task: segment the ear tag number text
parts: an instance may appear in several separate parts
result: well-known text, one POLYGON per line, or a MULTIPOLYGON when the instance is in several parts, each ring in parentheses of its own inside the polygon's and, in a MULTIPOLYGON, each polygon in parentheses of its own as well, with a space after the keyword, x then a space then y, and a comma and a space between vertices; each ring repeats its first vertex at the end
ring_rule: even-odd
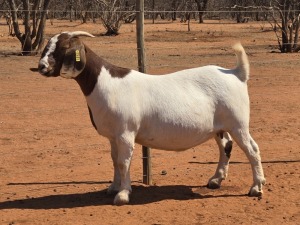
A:
POLYGON ((80 52, 81 51, 77 50, 75 52, 76 59, 75 57, 76 62, 80 62, 80 52))

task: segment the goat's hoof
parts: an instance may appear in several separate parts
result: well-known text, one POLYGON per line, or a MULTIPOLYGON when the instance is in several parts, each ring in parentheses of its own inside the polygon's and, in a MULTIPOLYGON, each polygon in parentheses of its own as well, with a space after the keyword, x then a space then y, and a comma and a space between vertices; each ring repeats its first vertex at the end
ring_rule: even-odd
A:
POLYGON ((249 197, 257 197, 262 198, 263 192, 263 191, 256 186, 255 186, 251 188, 248 194, 249 197))
POLYGON ((221 186, 222 181, 226 178, 221 178, 215 177, 217 178, 212 178, 208 181, 207 188, 212 189, 219 189, 221 186))
POLYGON ((124 205, 129 203, 129 192, 126 190, 124 190, 120 192, 115 196, 114 200, 114 204, 119 206, 124 205))
POLYGON ((210 179, 207 185, 207 188, 212 189, 219 189, 221 186, 221 182, 222 180, 218 178, 212 178, 214 179, 210 179))

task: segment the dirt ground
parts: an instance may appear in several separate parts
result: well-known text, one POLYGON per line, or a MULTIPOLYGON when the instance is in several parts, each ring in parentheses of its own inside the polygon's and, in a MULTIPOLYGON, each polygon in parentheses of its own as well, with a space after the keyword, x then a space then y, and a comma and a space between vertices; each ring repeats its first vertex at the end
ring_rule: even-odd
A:
MULTIPOLYGON (((84 97, 76 83, 62 78, 46 78, 28 69, 37 66, 39 56, 22 57, 15 54, 21 50, 18 40, 7 35, 8 29, 4 22, 0 21, 0 224, 147 224, 152 225, 187 224, 300 224, 300 149, 300 106, 299 102, 300 88, 300 54, 279 54, 276 48, 277 41, 268 24, 250 22, 242 25, 224 21, 208 21, 204 24, 198 24, 193 21, 191 25, 192 32, 187 32, 187 25, 177 22, 159 21, 155 25, 147 21, 145 28, 147 71, 153 74, 160 74, 210 64, 215 64, 230 68, 235 67, 235 57, 230 46, 236 41, 240 40, 248 53, 251 64, 251 78, 248 84, 251 103, 251 132, 260 147, 267 182, 264 188, 264 197, 260 199, 246 196, 252 183, 252 174, 250 165, 242 151, 234 144, 229 175, 220 189, 210 190, 205 187, 208 180, 214 173, 217 165, 218 155, 217 145, 213 140, 189 150, 181 152, 170 152, 152 149, 153 186, 142 185, 142 169, 141 146, 137 145, 131 168, 133 191, 130 204, 119 207, 112 205, 113 197, 106 195, 106 190, 112 179, 113 171, 108 141, 96 133, 90 121, 84 97)), ((84 38, 84 42, 105 59, 120 66, 137 69, 135 24, 126 24, 122 26, 120 35, 115 37, 106 37, 99 35, 105 31, 100 24, 82 24, 78 22, 54 21, 54 26, 48 25, 46 31, 47 38, 61 31, 82 30, 93 33, 97 38, 84 38)))

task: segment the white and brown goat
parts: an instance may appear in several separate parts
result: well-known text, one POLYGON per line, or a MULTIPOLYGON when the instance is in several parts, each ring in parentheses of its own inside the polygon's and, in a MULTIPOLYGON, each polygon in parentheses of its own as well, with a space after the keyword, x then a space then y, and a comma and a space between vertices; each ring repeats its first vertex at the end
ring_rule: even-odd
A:
POLYGON ((250 161, 253 173, 253 184, 249 192, 249 196, 262 196, 262 186, 265 182, 259 149, 249 132, 249 119, 250 113, 247 83, 249 76, 249 65, 247 56, 241 44, 235 44, 233 48, 237 56, 237 66, 233 69, 227 69, 212 65, 191 69, 184 70, 165 75, 157 76, 142 73, 113 65, 98 56, 80 40, 78 36, 94 36, 83 31, 59 33, 50 39, 42 54, 39 64, 39 72, 43 75, 49 77, 60 76, 76 80, 86 98, 93 124, 99 134, 109 139, 111 146, 111 153, 114 169, 114 179, 107 193, 117 193, 114 200, 115 204, 120 205, 128 203, 130 194, 132 190, 129 169, 135 143, 159 149, 180 151, 193 147, 202 143, 211 138, 215 138, 220 152, 219 162, 215 173, 208 181, 208 188, 218 188, 227 175, 230 153, 232 146, 232 137, 244 152, 250 161))

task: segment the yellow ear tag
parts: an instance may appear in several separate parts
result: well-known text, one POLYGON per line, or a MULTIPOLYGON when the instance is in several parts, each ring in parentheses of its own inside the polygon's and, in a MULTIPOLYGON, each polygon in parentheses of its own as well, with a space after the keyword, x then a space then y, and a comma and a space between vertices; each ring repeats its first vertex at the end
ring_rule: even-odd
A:
POLYGON ((81 51, 77 50, 75 52, 76 60, 75 58, 76 62, 80 62, 80 52, 81 51))

